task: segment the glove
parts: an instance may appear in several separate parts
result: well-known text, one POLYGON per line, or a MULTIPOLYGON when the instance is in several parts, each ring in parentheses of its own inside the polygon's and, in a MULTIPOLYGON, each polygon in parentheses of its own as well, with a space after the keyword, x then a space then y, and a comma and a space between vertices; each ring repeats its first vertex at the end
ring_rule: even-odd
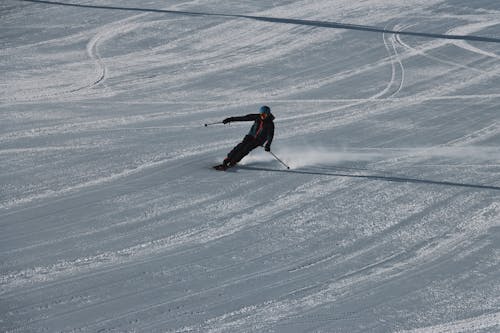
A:
POLYGON ((266 152, 270 152, 271 150, 270 146, 266 145, 264 149, 265 149, 266 152))
POLYGON ((225 124, 226 124, 232 121, 231 120, 230 118, 227 118, 222 121, 224 125, 225 124))

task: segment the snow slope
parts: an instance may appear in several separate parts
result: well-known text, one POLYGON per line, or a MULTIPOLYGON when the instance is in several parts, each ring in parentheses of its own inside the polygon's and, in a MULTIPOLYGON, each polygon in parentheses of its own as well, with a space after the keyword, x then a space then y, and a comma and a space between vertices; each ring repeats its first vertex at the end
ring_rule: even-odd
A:
POLYGON ((499 332, 500 326, 500 4, 494 0, 258 1, 129 1, 99 0, 58 2, 7 0, 0 2, 0 294, 0 332, 499 332), (203 127, 229 116, 255 112, 261 104, 270 105, 277 119, 273 151, 293 167, 288 171, 262 150, 251 153, 237 169, 222 173, 211 170, 248 130, 248 123, 203 127))

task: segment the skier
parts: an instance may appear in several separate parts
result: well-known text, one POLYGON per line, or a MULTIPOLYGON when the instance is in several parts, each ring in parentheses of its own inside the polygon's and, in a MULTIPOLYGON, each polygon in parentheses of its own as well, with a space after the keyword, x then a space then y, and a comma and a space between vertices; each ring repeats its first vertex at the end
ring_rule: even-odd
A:
POLYGON ((242 142, 241 142, 232 149, 222 163, 223 164, 213 167, 218 170, 225 170, 230 167, 234 166, 244 157, 254 149, 265 144, 265 151, 270 152, 272 142, 274 134, 274 121, 275 117, 272 115, 271 110, 268 106, 261 106, 258 114, 249 114, 245 116, 235 117, 230 117, 223 120, 223 123, 226 124, 235 121, 255 121, 249 132, 244 138, 242 142))

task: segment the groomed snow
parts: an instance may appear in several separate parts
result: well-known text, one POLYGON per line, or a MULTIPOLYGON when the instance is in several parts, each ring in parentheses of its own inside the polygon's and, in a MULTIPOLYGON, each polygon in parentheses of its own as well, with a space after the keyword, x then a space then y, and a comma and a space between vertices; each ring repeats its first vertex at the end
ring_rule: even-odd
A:
POLYGON ((42 1, 4 0, 0 7, 0 332, 500 332, 500 4, 495 0, 257 1, 140 1, 136 0, 42 1), (231 116, 255 113, 262 104, 270 105, 277 121, 273 152, 292 167, 288 170, 261 149, 254 151, 236 168, 222 173, 211 169, 247 133, 250 123, 202 126, 231 116))

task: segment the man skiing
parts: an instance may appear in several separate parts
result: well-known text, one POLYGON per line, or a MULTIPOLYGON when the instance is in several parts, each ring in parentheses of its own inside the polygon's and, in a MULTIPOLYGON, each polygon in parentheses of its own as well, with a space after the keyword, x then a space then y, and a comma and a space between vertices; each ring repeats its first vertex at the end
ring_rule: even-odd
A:
POLYGON ((274 121, 275 117, 272 115, 271 110, 268 106, 262 106, 260 109, 258 114, 249 114, 245 116, 235 117, 230 117, 223 120, 224 125, 225 124, 236 121, 255 121, 248 134, 244 138, 242 142, 241 142, 232 149, 222 163, 223 164, 213 167, 218 170, 224 170, 235 165, 251 151, 259 146, 263 146, 265 143, 265 150, 270 152, 271 145, 274 134, 274 121))

